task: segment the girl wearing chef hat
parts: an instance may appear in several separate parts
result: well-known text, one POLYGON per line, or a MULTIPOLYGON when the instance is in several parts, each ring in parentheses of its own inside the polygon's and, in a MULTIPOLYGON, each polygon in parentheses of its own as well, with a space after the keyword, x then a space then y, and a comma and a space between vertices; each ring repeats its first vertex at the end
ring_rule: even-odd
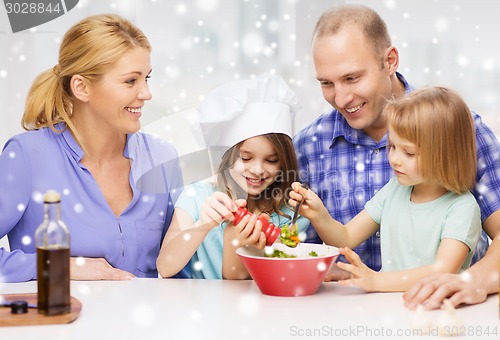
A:
MULTIPOLYGON (((200 127, 213 162, 220 160, 215 182, 200 182, 187 187, 176 202, 173 220, 165 237, 157 262, 158 270, 162 277, 169 277, 176 274, 187 264, 191 271, 190 278, 223 279, 244 279, 250 277, 235 251, 239 247, 248 245, 263 249, 266 241, 261 222, 256 218, 261 214, 267 214, 274 225, 281 226, 289 224, 293 213, 287 204, 287 191, 293 181, 297 181, 297 161, 292 141, 292 124, 295 114, 300 108, 296 95, 279 76, 263 74, 254 79, 234 81, 221 86, 209 93, 198 109, 200 127), (255 214, 243 218, 239 223, 233 226, 234 214, 238 207, 246 204, 246 209, 255 214)), ((303 218, 298 218, 299 234, 304 232, 309 222, 303 218)))

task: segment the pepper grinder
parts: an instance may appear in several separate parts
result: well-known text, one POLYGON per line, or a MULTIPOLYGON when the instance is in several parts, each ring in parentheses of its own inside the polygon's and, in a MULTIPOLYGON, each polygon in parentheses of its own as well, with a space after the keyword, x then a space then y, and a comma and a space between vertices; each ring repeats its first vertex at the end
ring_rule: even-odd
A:
MULTIPOLYGON (((258 219, 262 224, 262 231, 264 232, 266 239, 266 245, 271 246, 276 240, 280 234, 281 231, 279 227, 276 226, 272 223, 263 217, 259 215, 258 219)), ((249 215, 254 215, 245 208, 240 206, 234 214, 234 218, 233 223, 235 225, 239 223, 243 218, 244 216, 249 215)))

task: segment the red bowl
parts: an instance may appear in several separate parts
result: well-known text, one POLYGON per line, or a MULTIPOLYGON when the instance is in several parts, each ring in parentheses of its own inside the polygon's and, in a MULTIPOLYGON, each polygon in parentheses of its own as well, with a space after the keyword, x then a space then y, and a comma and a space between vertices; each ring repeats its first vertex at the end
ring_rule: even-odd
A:
POLYGON ((274 246, 268 247, 264 250, 259 250, 253 247, 244 247, 237 249, 237 253, 251 276, 262 293, 266 295, 279 296, 304 296, 316 293, 333 263, 339 254, 338 249, 335 247, 319 244, 300 243, 296 248, 291 248, 277 242, 274 246), (274 249, 278 249, 290 255, 294 255, 298 256, 294 258, 278 258, 264 257, 264 252, 272 253, 274 249), (316 252, 319 257, 312 257, 308 255, 312 251, 316 252))

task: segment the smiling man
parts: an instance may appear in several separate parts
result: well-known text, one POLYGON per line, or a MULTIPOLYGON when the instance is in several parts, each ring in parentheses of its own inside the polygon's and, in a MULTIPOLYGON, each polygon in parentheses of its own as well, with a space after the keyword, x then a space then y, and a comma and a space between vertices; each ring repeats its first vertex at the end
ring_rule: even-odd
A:
MULTIPOLYGON (((382 112, 388 98, 404 96, 414 89, 398 71, 399 55, 397 48, 393 46, 385 23, 376 12, 364 6, 344 5, 325 12, 317 22, 313 37, 313 56, 316 74, 325 99, 334 109, 330 112, 322 115, 297 134, 294 138, 301 174, 301 181, 308 183, 310 187, 322 200, 332 217, 345 224, 364 208, 365 203, 394 176, 387 157, 387 126, 382 112)), ((483 124, 480 117, 474 113, 478 154, 477 184, 472 192, 480 204, 483 229, 492 239, 500 227, 500 145, 491 130, 483 124)), ((374 270, 379 270, 381 266, 380 249, 380 233, 378 232, 355 249, 364 263, 374 270)), ((484 232, 475 251, 473 262, 483 256, 488 245, 484 232)), ((322 242, 311 224, 308 229, 306 242, 318 243, 322 242)))

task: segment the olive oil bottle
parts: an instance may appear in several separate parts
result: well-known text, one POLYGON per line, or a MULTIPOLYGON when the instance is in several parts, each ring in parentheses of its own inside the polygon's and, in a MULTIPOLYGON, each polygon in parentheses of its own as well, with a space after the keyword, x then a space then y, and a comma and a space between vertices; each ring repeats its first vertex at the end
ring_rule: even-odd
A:
POLYGON ((37 250, 37 256, 38 312, 48 316, 69 313, 71 309, 70 296, 70 238, 69 231, 65 224, 61 221, 60 214, 60 195, 57 191, 50 190, 44 196, 44 220, 35 233, 35 239, 37 250))

